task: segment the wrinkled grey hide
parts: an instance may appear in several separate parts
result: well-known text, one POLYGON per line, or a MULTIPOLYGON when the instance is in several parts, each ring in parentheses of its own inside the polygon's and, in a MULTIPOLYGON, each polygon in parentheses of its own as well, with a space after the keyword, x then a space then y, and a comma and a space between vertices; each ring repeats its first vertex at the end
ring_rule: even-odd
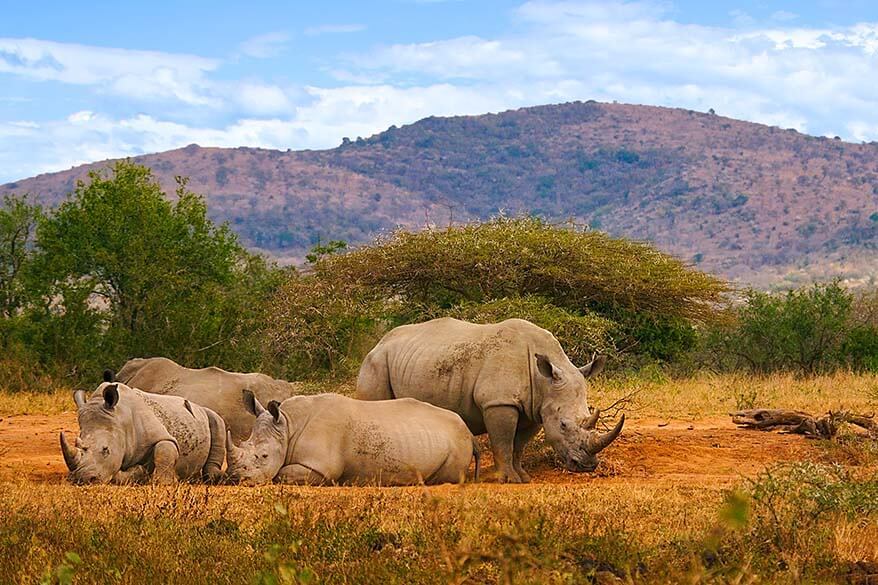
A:
POLYGON ((116 375, 118 381, 151 393, 179 396, 210 409, 222 417, 236 442, 244 440, 249 434, 255 418, 242 407, 241 394, 244 389, 250 389, 264 405, 273 400, 281 401, 298 393, 298 385, 257 373, 235 373, 212 367, 197 369, 186 368, 166 358, 136 358, 128 361, 116 375))
POLYGON ((478 475, 478 447, 459 415, 413 399, 376 402, 366 402, 335 394, 322 394, 313 396, 296 396, 281 403, 271 402, 266 409, 250 395, 245 395, 245 403, 257 416, 251 437, 239 447, 227 441, 228 473, 231 479, 247 484, 255 484, 273 481, 298 484, 367 484, 390 485, 433 484, 464 481, 472 457, 476 458, 476 480, 478 475))
POLYGON ((62 431, 60 437, 62 454, 70 472, 69 477, 73 483, 143 483, 152 479, 161 483, 199 479, 212 482, 219 480, 225 455, 225 424, 216 413, 179 397, 150 394, 119 383, 103 382, 86 401, 85 391, 75 392, 74 399, 78 408, 79 436, 72 445, 62 431))
POLYGON ((530 476, 521 468, 521 457, 525 444, 543 427, 548 441, 570 470, 593 471, 597 464, 596 455, 618 436, 624 423, 624 416, 609 434, 595 431, 598 412, 590 412, 586 401, 587 378, 604 369, 605 357, 601 356, 582 368, 573 365, 551 333, 525 320, 511 319, 496 324, 480 325, 449 318, 442 318, 423 323, 398 327, 389 332, 367 356, 359 372, 356 397, 367 401, 411 397, 457 412, 475 436, 488 432, 501 481, 527 482, 530 476))

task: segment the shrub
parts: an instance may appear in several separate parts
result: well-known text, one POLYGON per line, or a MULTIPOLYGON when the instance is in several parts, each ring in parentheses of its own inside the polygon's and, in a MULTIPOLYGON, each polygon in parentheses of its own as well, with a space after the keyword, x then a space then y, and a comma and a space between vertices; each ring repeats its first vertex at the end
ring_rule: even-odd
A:
POLYGON ((842 347, 849 333, 853 298, 838 282, 825 285, 817 285, 780 294, 773 294, 751 291, 747 294, 747 301, 739 313, 738 327, 727 337, 728 350, 740 356, 757 372, 789 370, 810 374, 833 369, 843 361, 842 347))
POLYGON ((315 256, 311 276, 289 280, 277 297, 266 328, 274 356, 287 355, 289 364, 300 358, 306 369, 325 368, 335 372, 351 368, 388 327, 443 316, 453 316, 476 322, 496 322, 510 317, 526 318, 556 334, 573 360, 586 362, 594 350, 613 351, 620 340, 635 348, 640 340, 654 355, 671 358, 689 343, 690 323, 711 320, 728 285, 648 246, 573 227, 557 227, 535 218, 499 218, 484 223, 415 232, 399 231, 353 251, 315 256))

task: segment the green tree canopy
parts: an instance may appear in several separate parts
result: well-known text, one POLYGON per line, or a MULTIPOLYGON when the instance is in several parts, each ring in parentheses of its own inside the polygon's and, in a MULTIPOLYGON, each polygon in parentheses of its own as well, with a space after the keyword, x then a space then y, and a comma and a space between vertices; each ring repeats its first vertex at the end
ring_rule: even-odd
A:
POLYGON ((19 196, 5 195, 0 210, 0 317, 12 318, 22 307, 28 295, 28 288, 26 284, 26 271, 38 223, 43 216, 40 206, 30 203, 27 196, 19 196))
POLYGON ((105 360, 114 363, 132 356, 163 355, 193 365, 206 362, 240 366, 240 355, 254 356, 255 351, 242 349, 243 330, 254 326, 261 301, 279 282, 279 272, 260 258, 247 253, 227 225, 215 225, 208 217, 204 199, 188 190, 184 179, 179 179, 175 197, 168 198, 148 168, 123 160, 106 172, 91 172, 87 182, 80 182, 64 203, 39 226, 34 271, 42 285, 45 307, 33 315, 34 322, 41 321, 39 345, 63 352, 64 343, 73 348, 87 340, 67 361, 75 363, 105 360))

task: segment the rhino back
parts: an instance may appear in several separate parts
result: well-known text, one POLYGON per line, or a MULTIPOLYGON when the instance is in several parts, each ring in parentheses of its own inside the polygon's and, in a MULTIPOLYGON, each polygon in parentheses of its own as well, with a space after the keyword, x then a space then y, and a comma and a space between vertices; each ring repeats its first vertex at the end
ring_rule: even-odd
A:
POLYGON ((471 435, 462 420, 455 413, 412 399, 381 401, 361 401, 339 395, 319 395, 310 397, 298 397, 285 401, 282 406, 293 426, 290 435, 294 443, 288 453, 288 463, 301 463, 316 469, 325 468, 342 483, 410 484, 428 480, 439 471, 450 457, 469 463, 472 448, 471 435))
POLYGON ((158 395, 145 392, 139 392, 142 402, 153 414, 177 445, 179 455, 176 468, 178 477, 185 478, 194 477, 199 475, 207 459, 211 444, 211 438, 209 420, 204 408, 190 402, 187 409, 186 399, 179 397, 158 395))
POLYGON ((243 389, 250 389, 263 405, 273 400, 281 401, 298 393, 298 385, 257 373, 243 373, 229 372, 216 367, 210 367, 198 369, 186 368, 166 358, 130 359, 119 372, 119 379, 129 385, 151 393, 182 397, 216 412, 223 419, 236 441, 240 441, 248 437, 256 418, 244 409, 242 398, 243 389), (123 373, 128 379, 123 379, 123 373))

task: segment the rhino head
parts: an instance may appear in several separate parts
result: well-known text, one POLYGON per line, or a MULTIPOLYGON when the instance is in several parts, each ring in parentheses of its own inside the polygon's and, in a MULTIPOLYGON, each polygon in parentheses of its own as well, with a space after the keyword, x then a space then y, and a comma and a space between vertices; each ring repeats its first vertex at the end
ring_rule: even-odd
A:
POLYGON ((74 393, 74 400, 77 406, 80 429, 80 434, 71 446, 63 431, 60 434, 61 451, 69 471, 69 479, 75 484, 108 483, 122 467, 126 443, 124 426, 120 420, 118 405, 119 401, 119 393, 118 384, 104 384, 102 395, 94 395, 91 400, 86 400, 84 391, 80 390, 74 393))
POLYGON ((288 429, 286 417, 280 409, 279 402, 272 400, 265 409, 250 390, 243 390, 243 399, 246 410, 256 417, 250 437, 239 446, 234 445, 229 431, 226 438, 227 450, 228 476, 231 481, 248 485, 254 485, 271 482, 285 463, 288 440, 288 429))
POLYGON ((546 439, 561 458, 568 469, 575 472, 594 471, 598 463, 597 454, 618 437, 624 424, 624 414, 611 431, 603 433, 595 429, 599 416, 599 410, 589 411, 586 399, 587 379, 603 370, 607 356, 597 356, 583 368, 576 368, 571 365, 555 364, 546 356, 536 353, 538 376, 542 392, 542 404, 540 410, 546 439))

